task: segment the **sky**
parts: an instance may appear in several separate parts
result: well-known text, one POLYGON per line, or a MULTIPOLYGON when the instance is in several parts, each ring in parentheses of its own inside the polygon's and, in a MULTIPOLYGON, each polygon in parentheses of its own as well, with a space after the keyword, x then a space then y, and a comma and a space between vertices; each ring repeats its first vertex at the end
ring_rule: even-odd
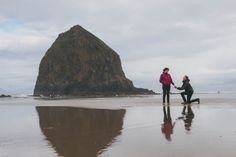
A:
POLYGON ((123 69, 127 77, 132 80, 135 86, 139 87, 148 88, 158 92, 162 89, 158 80, 163 68, 168 67, 175 83, 179 86, 182 84, 182 79, 183 75, 188 75, 196 92, 236 91, 236 52, 236 0, 200 0, 196 1, 184 0, 72 0, 22 0, 18 1, 8 0, 0 0, 0 93, 23 93, 32 94, 38 73, 39 64, 46 51, 50 47, 57 37, 59 33, 65 32, 75 25, 80 25, 101 39, 117 52, 121 58, 123 69))

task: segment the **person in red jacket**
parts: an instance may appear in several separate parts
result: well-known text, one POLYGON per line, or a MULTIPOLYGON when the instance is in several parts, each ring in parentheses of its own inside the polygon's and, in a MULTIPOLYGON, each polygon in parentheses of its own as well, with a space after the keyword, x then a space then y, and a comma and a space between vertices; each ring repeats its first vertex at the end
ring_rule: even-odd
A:
POLYGON ((176 87, 172 79, 170 74, 169 73, 169 68, 164 68, 159 80, 162 85, 163 93, 163 105, 166 101, 165 102, 167 96, 167 102, 169 105, 170 101, 170 94, 171 84, 175 87, 176 87))

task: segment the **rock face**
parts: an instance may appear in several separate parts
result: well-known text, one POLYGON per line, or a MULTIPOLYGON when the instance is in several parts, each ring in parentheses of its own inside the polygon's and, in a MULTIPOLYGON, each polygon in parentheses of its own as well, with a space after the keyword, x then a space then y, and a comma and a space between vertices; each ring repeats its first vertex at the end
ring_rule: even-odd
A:
POLYGON ((47 51, 40 64, 39 73, 35 87, 34 95, 58 95, 81 96, 103 95, 130 94, 153 94, 153 92, 146 89, 134 88, 132 81, 127 79, 122 69, 121 62, 119 55, 102 41, 92 34, 87 31, 79 25, 73 27, 68 31, 61 34, 58 37, 51 47, 47 51))

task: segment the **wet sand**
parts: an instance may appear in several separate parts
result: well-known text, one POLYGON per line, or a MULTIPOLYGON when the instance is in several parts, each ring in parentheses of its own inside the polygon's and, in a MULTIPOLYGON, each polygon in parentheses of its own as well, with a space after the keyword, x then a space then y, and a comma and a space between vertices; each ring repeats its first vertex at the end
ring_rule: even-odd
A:
MULTIPOLYGON (((36 106, 65 106, 85 108, 102 109, 125 109, 130 107, 151 106, 162 105, 162 100, 161 95, 154 95, 156 96, 123 97, 100 98, 86 98, 74 99, 54 100, 34 99, 33 97, 23 98, 6 98, 0 99, 0 106, 3 105, 7 105, 12 106, 17 105, 17 106, 21 105, 36 106)), ((236 103, 236 94, 197 94, 199 95, 194 95, 193 99, 198 97, 201 98, 201 104, 206 105, 217 104, 221 104, 221 105, 225 104, 232 105, 236 103)), ((181 105, 182 99, 181 101, 180 95, 172 95, 171 98, 171 106, 177 106, 181 105)))
POLYGON ((29 99, 5 99, 0 100, 0 157, 7 157, 80 157, 119 157, 123 156, 134 157, 219 157, 225 156, 230 157, 235 157, 236 135, 236 125, 234 124, 236 117, 236 99, 235 95, 199 95, 202 99, 202 103, 189 106, 180 105, 181 100, 176 96, 172 96, 172 104, 169 106, 163 106, 160 101, 160 96, 149 97, 109 98, 62 100, 51 101, 29 99))

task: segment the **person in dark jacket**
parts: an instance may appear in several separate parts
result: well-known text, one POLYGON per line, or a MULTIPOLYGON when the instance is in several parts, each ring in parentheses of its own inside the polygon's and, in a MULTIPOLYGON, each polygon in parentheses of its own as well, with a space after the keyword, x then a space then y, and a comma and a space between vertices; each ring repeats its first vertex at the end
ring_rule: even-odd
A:
POLYGON ((199 98, 191 100, 192 94, 193 96, 194 91, 190 83, 190 81, 189 77, 185 75, 183 78, 183 83, 182 87, 175 87, 179 90, 185 90, 185 91, 181 93, 182 98, 184 102, 182 103, 185 104, 189 104, 194 102, 198 102, 198 104, 200 103, 200 99, 199 98), (185 96, 185 95, 187 95, 187 100, 185 96))
POLYGON ((160 77, 159 81, 162 85, 163 93, 163 104, 165 103, 166 95, 167 97, 167 102, 169 105, 170 101, 170 94, 171 84, 175 87, 176 87, 173 81, 172 82, 172 78, 170 74, 169 73, 169 68, 165 68, 164 67, 163 72, 160 77))

